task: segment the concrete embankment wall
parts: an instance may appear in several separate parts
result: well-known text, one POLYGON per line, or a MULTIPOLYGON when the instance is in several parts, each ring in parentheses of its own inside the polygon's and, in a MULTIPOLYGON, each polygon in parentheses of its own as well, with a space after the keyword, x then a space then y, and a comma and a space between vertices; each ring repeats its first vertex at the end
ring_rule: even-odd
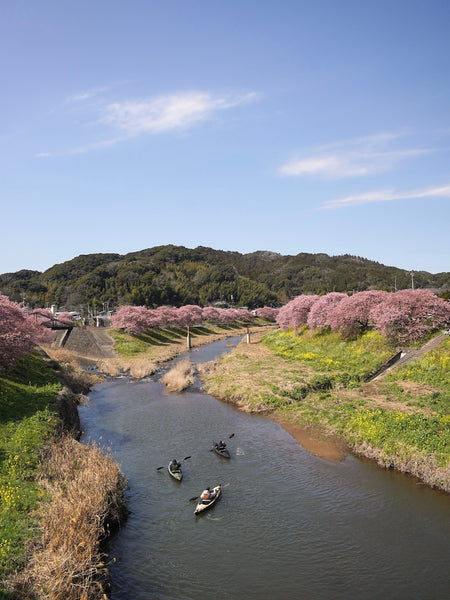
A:
POLYGON ((85 329, 81 327, 75 327, 69 331, 58 332, 52 345, 54 347, 63 347, 76 355, 93 359, 109 358, 113 358, 117 355, 114 350, 114 340, 108 335, 107 330, 98 328, 89 328, 85 329))
POLYGON ((413 348, 402 350, 386 363, 378 372, 371 376, 370 380, 375 381, 383 378, 394 368, 398 368, 406 364, 422 357, 426 353, 438 347, 442 343, 445 338, 444 333, 431 339, 419 348, 413 348))

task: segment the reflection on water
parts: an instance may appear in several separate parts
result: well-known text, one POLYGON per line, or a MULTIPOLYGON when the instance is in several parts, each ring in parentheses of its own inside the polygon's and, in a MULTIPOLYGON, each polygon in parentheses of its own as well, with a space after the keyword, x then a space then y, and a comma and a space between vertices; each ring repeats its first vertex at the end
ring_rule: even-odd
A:
POLYGON ((196 390, 169 395, 158 380, 130 381, 121 379, 96 386, 90 396, 90 405, 79 409, 85 436, 109 443, 130 484, 129 499, 130 517, 112 544, 113 600, 197 600, 220 589, 221 600, 346 599, 438 599, 446 597, 448 580, 449 499, 444 495, 417 484, 414 480, 349 456, 343 463, 332 463, 308 454, 279 424, 263 417, 246 415, 196 390), (195 518, 193 496, 199 495, 204 485, 224 484, 222 499, 207 513, 195 518), (184 477, 181 484, 169 477, 166 469, 156 468, 189 455, 190 459, 182 462, 184 477), (219 438, 225 439, 233 456, 226 461, 209 450, 219 438))

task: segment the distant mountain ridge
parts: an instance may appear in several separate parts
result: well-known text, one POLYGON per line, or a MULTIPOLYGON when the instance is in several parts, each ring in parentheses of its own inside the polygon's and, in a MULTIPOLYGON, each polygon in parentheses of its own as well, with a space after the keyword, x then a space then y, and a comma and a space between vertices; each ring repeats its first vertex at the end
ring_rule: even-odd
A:
POLYGON ((144 305, 148 307, 163 305, 209 304, 218 303, 254 307, 266 305, 278 306, 298 295, 306 293, 324 294, 332 291, 353 292, 371 289, 383 289, 389 291, 411 287, 430 288, 437 292, 450 290, 450 273, 432 274, 422 271, 411 272, 357 256, 300 253, 294 256, 267 251, 260 251, 244 254, 238 252, 217 250, 200 246, 194 249, 172 245, 163 245, 122 255, 114 253, 80 255, 68 261, 55 265, 43 272, 23 269, 17 272, 0 274, 0 292, 18 303, 24 300, 32 306, 48 306, 55 304, 68 310, 92 309, 105 307, 114 308, 122 304, 144 305))

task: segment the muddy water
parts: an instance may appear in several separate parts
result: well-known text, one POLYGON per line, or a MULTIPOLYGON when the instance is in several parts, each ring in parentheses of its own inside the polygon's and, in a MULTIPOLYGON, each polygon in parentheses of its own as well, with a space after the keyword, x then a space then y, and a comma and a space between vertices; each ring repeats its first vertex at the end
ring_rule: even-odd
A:
MULTIPOLYGON (((438 600, 447 597, 450 529, 450 498, 419 484, 415 480, 349 456, 342 462, 328 461, 306 452, 283 427, 267 418, 243 414, 195 389, 179 394, 167 394, 157 378, 139 382, 119 379, 96 386, 90 396, 90 405, 80 409, 85 436, 110 445, 129 482, 129 519, 112 544, 112 600, 196 600, 219 592, 221 600, 326 599, 438 600), (194 517, 195 502, 189 500, 200 493, 204 485, 223 484, 223 497, 209 513, 194 517), (180 484, 169 478, 165 466, 174 457, 181 459, 190 455, 183 463, 184 479, 180 484), (210 452, 213 440, 225 439, 233 457, 228 461, 210 452)), ((219 349, 212 347, 191 354, 193 361, 209 360, 227 348, 223 343, 219 349)))

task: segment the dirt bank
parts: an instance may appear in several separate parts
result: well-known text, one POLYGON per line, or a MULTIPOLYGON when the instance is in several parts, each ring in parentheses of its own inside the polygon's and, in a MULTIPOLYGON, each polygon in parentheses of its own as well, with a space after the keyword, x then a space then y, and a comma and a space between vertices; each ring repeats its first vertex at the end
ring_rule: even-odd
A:
POLYGON ((271 418, 282 426, 290 435, 296 439, 299 444, 312 454, 324 459, 336 462, 343 461, 347 455, 345 442, 335 437, 330 437, 325 434, 319 429, 306 428, 298 424, 291 423, 276 416, 271 416, 271 418))

